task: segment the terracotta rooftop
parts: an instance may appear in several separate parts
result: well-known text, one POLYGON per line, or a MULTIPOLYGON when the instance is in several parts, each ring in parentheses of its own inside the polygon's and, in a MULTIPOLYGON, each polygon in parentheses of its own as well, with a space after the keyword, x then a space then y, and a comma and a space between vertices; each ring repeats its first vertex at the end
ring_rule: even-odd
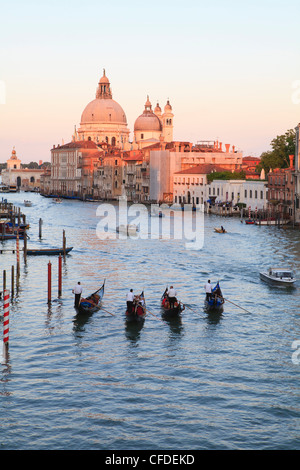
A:
POLYGON ((213 172, 214 171, 218 172, 227 171, 229 171, 220 166, 212 164, 199 164, 201 165, 194 166, 181 171, 174 173, 177 174, 209 174, 213 172))

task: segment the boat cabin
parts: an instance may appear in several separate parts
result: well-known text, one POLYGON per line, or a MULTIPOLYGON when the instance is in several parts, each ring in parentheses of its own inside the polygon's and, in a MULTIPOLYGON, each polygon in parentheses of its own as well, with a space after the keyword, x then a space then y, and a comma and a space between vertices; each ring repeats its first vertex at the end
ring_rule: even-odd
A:
POLYGON ((293 279, 294 277, 293 273, 291 270, 287 269, 282 269, 270 268, 268 274, 269 272, 269 276, 271 276, 277 279, 293 279))

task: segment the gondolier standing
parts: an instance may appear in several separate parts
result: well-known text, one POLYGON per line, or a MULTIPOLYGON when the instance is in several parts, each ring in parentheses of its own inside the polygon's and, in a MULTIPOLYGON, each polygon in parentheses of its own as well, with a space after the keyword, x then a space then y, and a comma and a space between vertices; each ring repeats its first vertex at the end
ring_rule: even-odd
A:
POLYGON ((75 295, 75 301, 74 306, 77 307, 79 306, 81 296, 82 292, 82 287, 79 281, 78 283, 74 288, 72 291, 75 295))
POLYGON ((170 287, 167 292, 167 296, 168 294, 170 308, 174 308, 174 305, 177 300, 176 298, 177 294, 176 290, 172 287, 174 286, 170 286, 170 287))
POLYGON ((206 293, 206 300, 209 301, 211 297, 212 290, 212 286, 210 282, 210 280, 207 280, 209 281, 205 284, 204 288, 206 293))
POLYGON ((127 311, 128 313, 132 313, 133 308, 133 304, 134 298, 133 289, 130 289, 130 290, 127 295, 126 299, 127 303, 127 311))

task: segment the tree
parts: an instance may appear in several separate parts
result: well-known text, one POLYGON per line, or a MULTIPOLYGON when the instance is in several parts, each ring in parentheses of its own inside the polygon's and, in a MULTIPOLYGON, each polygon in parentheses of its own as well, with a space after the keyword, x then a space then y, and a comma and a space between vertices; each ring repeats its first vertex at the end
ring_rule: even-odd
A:
POLYGON ((271 141, 272 150, 261 153, 261 161, 257 167, 257 170, 260 171, 263 169, 268 173, 270 169, 281 168, 287 168, 290 164, 289 155, 295 155, 295 132, 292 128, 285 133, 285 134, 278 136, 271 141))

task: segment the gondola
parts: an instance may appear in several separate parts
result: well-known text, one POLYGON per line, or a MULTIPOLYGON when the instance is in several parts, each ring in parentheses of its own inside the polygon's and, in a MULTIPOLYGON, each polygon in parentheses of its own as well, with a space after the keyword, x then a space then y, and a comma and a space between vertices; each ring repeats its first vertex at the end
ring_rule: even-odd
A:
POLYGON ((99 289, 92 294, 86 298, 81 298, 79 306, 77 308, 78 313, 83 314, 91 314, 99 310, 102 299, 104 295, 105 279, 103 283, 103 284, 100 289, 99 289))
POLYGON ((161 298, 161 302, 162 314, 165 318, 172 318, 176 317, 185 309, 184 305, 177 301, 175 302, 174 307, 170 308, 168 300, 167 289, 168 288, 166 288, 161 298))
POLYGON ((223 312, 224 304, 225 301, 222 294, 219 284, 219 281, 212 290, 211 298, 209 300, 205 299, 205 303, 204 301, 206 311, 209 312, 221 313, 223 312))
POLYGON ((126 322, 142 322, 145 320, 146 314, 146 307, 144 295, 144 292, 142 292, 139 297, 144 301, 143 305, 141 305, 138 301, 133 303, 133 308, 132 312, 128 312, 128 310, 127 309, 125 314, 126 322))

